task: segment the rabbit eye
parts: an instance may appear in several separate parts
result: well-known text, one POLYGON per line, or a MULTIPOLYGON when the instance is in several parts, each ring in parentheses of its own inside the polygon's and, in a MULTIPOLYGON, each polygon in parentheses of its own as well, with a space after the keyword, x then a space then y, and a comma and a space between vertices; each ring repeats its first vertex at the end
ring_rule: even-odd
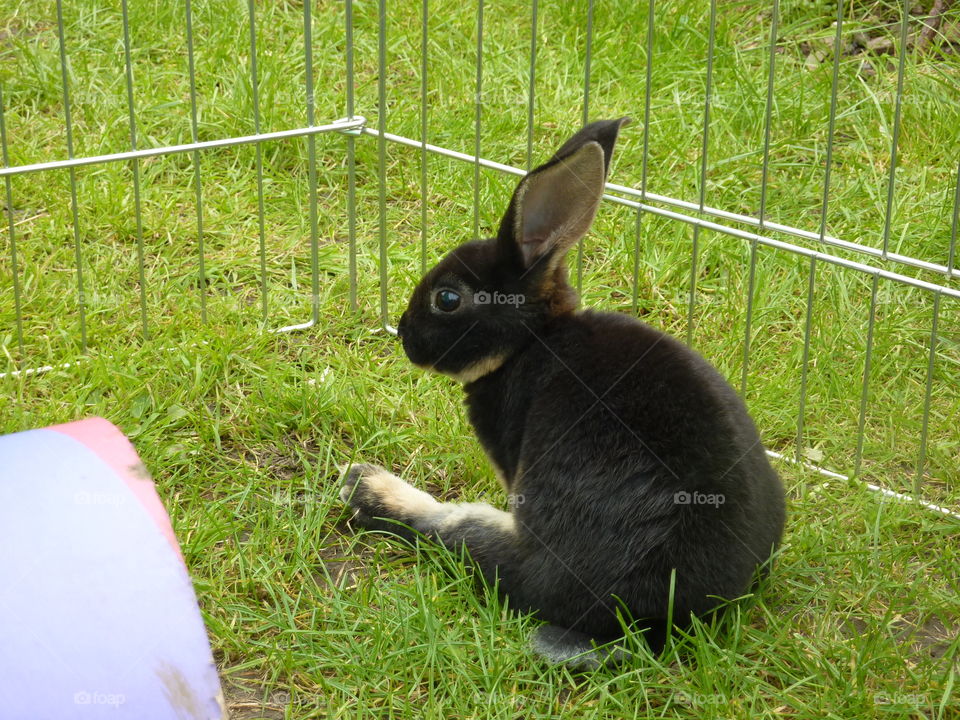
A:
POLYGON ((452 312, 459 308, 461 301, 461 297, 459 293, 449 289, 440 289, 435 295, 434 301, 436 308, 443 312, 452 312))

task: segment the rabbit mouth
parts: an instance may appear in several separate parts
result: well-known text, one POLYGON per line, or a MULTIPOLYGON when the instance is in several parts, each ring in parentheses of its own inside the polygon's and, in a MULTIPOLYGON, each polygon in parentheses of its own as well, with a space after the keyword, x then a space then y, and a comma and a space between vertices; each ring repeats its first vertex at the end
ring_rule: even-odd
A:
POLYGON ((407 357, 412 364, 422 369, 449 376, 464 384, 472 382, 499 369, 506 360, 506 353, 500 353, 469 363, 462 367, 445 367, 437 360, 427 357, 409 336, 401 337, 401 343, 407 357))
POLYGON ((401 335, 400 338, 403 350, 409 361, 414 365, 421 368, 429 370, 433 370, 433 364, 426 356, 422 349, 418 347, 416 342, 408 335, 401 335))
POLYGON ((423 360, 418 358, 417 354, 411 351, 410 345, 406 340, 401 342, 405 354, 409 361, 413 364, 420 367, 428 367, 428 364, 423 360))
MULTIPOLYGON (((397 327, 397 335, 406 356, 412 364, 423 369, 436 371, 435 365, 437 361, 437 354, 431 351, 431 343, 422 334, 411 329, 411 323, 408 313, 405 312, 401 317, 397 327)), ((444 356, 440 355, 440 360, 444 356)))

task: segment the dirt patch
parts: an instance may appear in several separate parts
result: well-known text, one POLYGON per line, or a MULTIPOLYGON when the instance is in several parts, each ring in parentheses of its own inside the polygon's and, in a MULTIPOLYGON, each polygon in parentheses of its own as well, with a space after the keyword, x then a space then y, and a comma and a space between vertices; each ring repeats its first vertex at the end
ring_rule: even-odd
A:
MULTIPOLYGON (((352 551, 347 549, 345 542, 341 540, 319 549, 316 556, 317 568, 313 573, 313 579, 320 588, 331 590, 348 590, 355 587, 360 576, 369 573, 372 562, 366 562, 374 556, 372 550, 355 547, 352 551)), ((345 518, 336 524, 335 533, 341 538, 345 538, 353 533, 345 518)))
POLYGON ((318 557, 322 568, 313 573, 314 580, 320 588, 336 588, 342 590, 350 589, 356 586, 358 577, 365 569, 365 565, 354 556, 341 555, 330 558, 318 557))
POLYGON ((230 720, 284 720, 285 710, 290 703, 291 693, 264 685, 261 679, 250 673, 235 673, 227 671, 220 676, 226 706, 230 720))
POLYGON ((312 440, 292 439, 290 445, 280 446, 265 446, 261 447, 244 445, 242 440, 224 437, 222 441, 223 455, 238 462, 252 466, 271 477, 287 480, 303 475, 304 470, 302 462, 293 448, 297 446, 305 455, 319 455, 320 447, 312 440))
POLYGON ((892 625, 897 640, 903 647, 907 649, 910 657, 918 659, 941 660, 958 634, 957 622, 946 622, 938 616, 931 616, 919 623, 917 618, 898 618, 892 625))
MULTIPOLYGON (((955 621, 932 615, 921 621, 917 614, 912 613, 906 616, 898 616, 890 623, 889 631, 902 650, 904 658, 916 661, 938 661, 944 658, 951 644, 956 640, 958 633, 958 626, 955 621)), ((862 636, 869 633, 869 624, 861 618, 854 616, 846 619, 843 625, 843 632, 847 637, 862 636)))

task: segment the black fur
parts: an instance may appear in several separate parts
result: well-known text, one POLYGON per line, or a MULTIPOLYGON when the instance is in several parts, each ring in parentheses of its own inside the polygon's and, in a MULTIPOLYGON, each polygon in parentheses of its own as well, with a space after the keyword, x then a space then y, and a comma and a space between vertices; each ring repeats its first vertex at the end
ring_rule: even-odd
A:
POLYGON ((363 487, 365 471, 352 471, 348 485, 362 524, 383 530, 381 515, 454 547, 464 543, 487 580, 496 580, 514 608, 533 611, 557 627, 538 636, 541 654, 554 659, 569 658, 585 636, 605 641, 622 635, 618 611, 647 628, 651 649, 659 652, 666 636, 671 574, 675 573, 673 620, 682 626, 691 614, 706 615, 724 598, 734 599, 747 591, 758 567, 765 564, 780 541, 785 516, 783 487, 767 459, 755 427, 740 397, 707 361, 680 342, 626 315, 576 310, 576 295, 566 280, 565 253, 583 234, 599 202, 615 139, 624 120, 593 122, 567 141, 552 159, 522 180, 509 205, 496 238, 466 243, 454 250, 422 279, 398 325, 404 349, 413 363, 463 378, 470 421, 512 499, 513 523, 497 521, 495 515, 438 504, 436 512, 389 510, 363 487), (440 292, 456 292, 461 302, 452 312, 439 307, 454 302, 440 292))

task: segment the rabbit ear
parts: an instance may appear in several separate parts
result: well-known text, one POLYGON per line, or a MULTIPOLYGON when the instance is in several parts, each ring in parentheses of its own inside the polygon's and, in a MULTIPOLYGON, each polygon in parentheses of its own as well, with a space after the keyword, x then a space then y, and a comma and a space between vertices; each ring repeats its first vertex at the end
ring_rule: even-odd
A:
POLYGON ((543 258, 549 257, 548 266, 553 264, 588 231, 602 197, 606 175, 618 131, 630 119, 622 118, 618 120, 594 122, 570 138, 548 162, 534 170, 520 182, 501 225, 498 239, 506 251, 518 256, 524 268, 530 269, 543 258))
POLYGON ((596 121, 587 125, 566 141, 551 159, 551 162, 563 158, 572 154, 587 142, 594 141, 600 144, 604 153, 604 173, 608 172, 614 148, 620 129, 631 122, 631 118, 626 116, 615 120, 606 120, 596 121))

